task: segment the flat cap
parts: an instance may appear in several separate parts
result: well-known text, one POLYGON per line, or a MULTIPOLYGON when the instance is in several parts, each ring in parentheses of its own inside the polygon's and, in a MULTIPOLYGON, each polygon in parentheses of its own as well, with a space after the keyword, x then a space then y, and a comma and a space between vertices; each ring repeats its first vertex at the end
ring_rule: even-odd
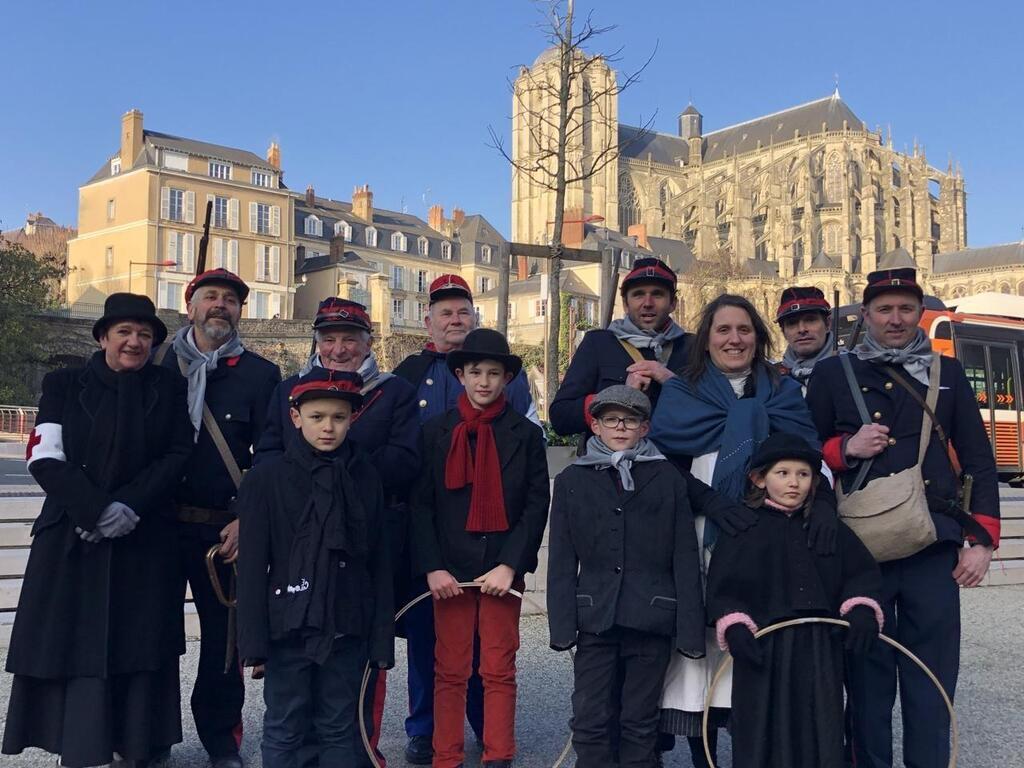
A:
POLYGON ((636 414, 645 420, 650 418, 651 410, 651 404, 649 398, 640 390, 624 385, 613 385, 596 394, 589 404, 588 411, 591 416, 597 416, 602 410, 612 407, 620 407, 636 414))

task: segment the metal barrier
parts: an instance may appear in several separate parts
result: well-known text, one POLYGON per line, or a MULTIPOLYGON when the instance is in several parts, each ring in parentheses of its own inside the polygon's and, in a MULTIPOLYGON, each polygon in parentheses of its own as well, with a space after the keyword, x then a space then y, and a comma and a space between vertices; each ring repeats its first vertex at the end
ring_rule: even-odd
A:
POLYGON ((35 426, 38 408, 34 407, 5 405, 0 405, 0 434, 16 436, 21 442, 26 442, 29 435, 35 426))

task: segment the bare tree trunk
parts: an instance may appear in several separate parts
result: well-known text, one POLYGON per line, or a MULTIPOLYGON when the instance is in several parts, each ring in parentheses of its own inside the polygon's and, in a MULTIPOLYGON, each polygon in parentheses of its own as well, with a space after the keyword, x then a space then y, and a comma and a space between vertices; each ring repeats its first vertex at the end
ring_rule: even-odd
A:
POLYGON ((509 298, 509 272, 511 264, 510 260, 512 256, 507 252, 503 252, 499 258, 498 292, 496 325, 499 332, 507 336, 508 330, 509 298))
POLYGON ((550 265, 547 296, 548 340, 545 361, 546 409, 550 407, 550 400, 559 387, 558 361, 559 357, 560 303, 560 283, 562 244, 566 186, 565 179, 565 169, 571 81, 570 72, 574 53, 572 28, 573 22, 573 0, 568 0, 568 8, 564 28, 560 34, 560 79, 558 105, 558 127, 555 183, 555 205, 550 265))

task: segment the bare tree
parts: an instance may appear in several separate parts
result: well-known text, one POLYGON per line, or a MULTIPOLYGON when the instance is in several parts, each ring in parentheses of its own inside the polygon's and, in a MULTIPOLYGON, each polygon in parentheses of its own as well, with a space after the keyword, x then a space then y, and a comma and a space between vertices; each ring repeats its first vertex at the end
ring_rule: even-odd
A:
POLYGON ((515 102, 525 115, 530 150, 525 157, 514 157, 493 127, 488 128, 492 146, 499 151, 512 166, 534 183, 555 193, 546 302, 548 322, 545 364, 545 391, 549 400, 559 385, 558 364, 561 316, 559 296, 563 248, 562 232, 565 215, 566 189, 596 175, 616 160, 626 145, 641 139, 649 130, 654 117, 643 123, 636 134, 624 142, 619 142, 617 130, 603 131, 596 147, 591 127, 593 123, 610 125, 615 116, 607 113, 606 104, 634 84, 653 58, 654 51, 637 71, 623 75, 621 83, 614 77, 608 82, 593 88, 589 74, 602 62, 611 64, 620 60, 622 47, 608 55, 588 54, 584 49, 598 37, 613 30, 615 26, 596 26, 591 12, 580 25, 574 16, 574 0, 547 0, 542 28, 551 45, 558 51, 559 78, 554 83, 543 73, 521 66, 519 80, 509 83, 515 102))

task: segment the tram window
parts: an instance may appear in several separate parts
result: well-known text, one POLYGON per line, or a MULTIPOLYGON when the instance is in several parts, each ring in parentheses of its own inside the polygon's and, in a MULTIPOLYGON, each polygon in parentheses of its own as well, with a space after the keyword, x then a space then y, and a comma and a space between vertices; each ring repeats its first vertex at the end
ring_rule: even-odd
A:
POLYGON ((975 393, 976 400, 980 406, 989 406, 984 346, 965 343, 962 346, 961 362, 967 377, 975 393))
POLYGON ((1009 348, 993 346, 989 348, 991 367, 992 395, 993 399, 992 407, 996 410, 1016 410, 1016 392, 1012 359, 1009 348))

